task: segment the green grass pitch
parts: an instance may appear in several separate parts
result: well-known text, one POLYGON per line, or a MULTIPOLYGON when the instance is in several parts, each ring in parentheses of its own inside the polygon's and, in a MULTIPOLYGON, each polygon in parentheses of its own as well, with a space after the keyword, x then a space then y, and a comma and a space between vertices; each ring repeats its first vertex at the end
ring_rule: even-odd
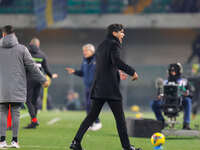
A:
MULTIPOLYGON (((21 147, 20 150, 69 150, 69 146, 81 122, 85 116, 85 112, 83 111, 76 112, 68 111, 51 111, 47 112, 40 112, 38 116, 40 122, 40 126, 36 129, 28 130, 22 128, 29 123, 30 119, 28 116, 20 119, 19 143, 21 147), (52 124, 47 124, 54 119, 58 121, 52 124)), ((102 129, 98 131, 88 131, 85 135, 82 144, 84 150, 122 150, 119 138, 117 132, 113 115, 110 111, 104 111, 99 115, 103 125, 102 129)), ((166 142, 164 146, 164 150, 200 150, 200 138, 194 137, 167 137, 166 142)), ((153 150, 153 146, 151 145, 150 138, 134 138, 130 137, 131 144, 135 145, 136 147, 140 147, 144 150, 153 150)), ((200 116, 199 114, 196 120, 192 120, 191 127, 194 128, 196 124, 200 125, 200 116)), ((144 118, 154 118, 153 113, 144 113, 144 118)), ((7 141, 9 145, 11 138, 11 131, 7 131, 7 141)), ((126 112, 126 117, 130 116, 134 117, 136 115, 131 112, 126 112)), ((22 111, 21 116, 28 113, 26 111, 22 111)), ((182 124, 178 124, 175 128, 181 128, 182 124)), ((182 114, 178 119, 182 122, 182 114)))

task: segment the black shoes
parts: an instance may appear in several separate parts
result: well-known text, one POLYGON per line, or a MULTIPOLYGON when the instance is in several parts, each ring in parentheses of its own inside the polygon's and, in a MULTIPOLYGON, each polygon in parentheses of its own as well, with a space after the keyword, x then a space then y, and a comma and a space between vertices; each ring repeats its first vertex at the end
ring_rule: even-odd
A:
POLYGON ((183 123, 183 128, 181 129, 186 130, 192 130, 190 127, 189 123, 183 123))
POLYGON ((34 123, 35 122, 32 122, 25 127, 23 128, 26 129, 34 129, 40 124, 38 122, 34 123))
POLYGON ((132 146, 128 149, 122 149, 125 150, 143 150, 140 148, 136 148, 133 146, 132 146))
MULTIPOLYGON (((74 140, 73 140, 70 146, 70 149, 75 150, 83 150, 80 143, 74 140)), ((133 146, 132 146, 128 149, 122 149, 125 150, 143 150, 140 148, 136 148, 133 146)))
POLYGON ((83 150, 80 143, 74 140, 73 140, 70 146, 70 149, 75 150, 83 150))

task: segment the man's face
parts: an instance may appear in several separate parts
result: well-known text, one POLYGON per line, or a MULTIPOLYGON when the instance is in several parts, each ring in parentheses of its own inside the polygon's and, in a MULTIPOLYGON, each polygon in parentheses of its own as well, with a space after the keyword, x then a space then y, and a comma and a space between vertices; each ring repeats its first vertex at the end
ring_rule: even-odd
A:
POLYGON ((83 55, 85 58, 89 58, 90 57, 93 55, 93 52, 86 47, 84 47, 83 50, 83 55))
POLYGON ((173 68, 170 72, 171 75, 174 76, 176 75, 175 69, 174 71, 173 68))
POLYGON ((39 49, 40 46, 40 41, 37 40, 36 45, 39 49))
POLYGON ((67 95, 67 99, 68 101, 72 101, 73 99, 73 93, 68 93, 67 95))
POLYGON ((5 37, 7 34, 4 32, 2 32, 2 37, 5 37))
POLYGON ((122 30, 117 32, 113 32, 113 36, 117 37, 120 41, 121 43, 122 41, 122 40, 124 37, 125 36, 124 29, 122 29, 122 30))

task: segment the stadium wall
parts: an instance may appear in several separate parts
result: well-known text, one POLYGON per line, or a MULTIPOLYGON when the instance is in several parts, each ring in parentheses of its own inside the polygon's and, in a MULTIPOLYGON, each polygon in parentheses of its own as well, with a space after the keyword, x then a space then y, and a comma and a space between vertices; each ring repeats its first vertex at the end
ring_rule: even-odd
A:
MULTIPOLYGON (((133 65, 165 65, 171 62, 178 61, 182 63, 185 63, 191 52, 192 43, 196 36, 198 35, 199 31, 198 29, 131 29, 129 28, 125 30, 126 35, 124 41, 122 54, 125 59, 129 63, 133 65)), ((83 44, 88 43, 93 43, 96 47, 104 39, 106 34, 104 29, 50 29, 39 32, 33 29, 18 29, 17 32, 20 42, 26 45, 28 44, 32 37, 37 36, 41 41, 41 49, 45 51, 49 58, 49 62, 52 64, 80 64, 81 60, 82 54, 81 48, 83 44)))
MULTIPOLYGON (((128 28, 199 28, 200 24, 199 19, 200 21, 200 14, 198 13, 190 14, 192 13, 183 13, 177 14, 179 13, 173 14, 175 13, 164 14, 160 13, 158 14, 126 14, 128 15, 122 14, 111 14, 103 15, 95 14, 97 15, 89 14, 90 15, 84 14, 71 14, 67 16, 64 20, 56 23, 49 27, 50 28, 76 28, 74 29, 81 28, 104 28, 108 25, 114 22, 125 24, 128 28)), ((34 15, 30 14, 0 14, 0 20, 4 20, 0 22, 0 26, 2 26, 6 24, 12 24, 17 27, 20 28, 35 28, 36 26, 36 19, 34 15)))

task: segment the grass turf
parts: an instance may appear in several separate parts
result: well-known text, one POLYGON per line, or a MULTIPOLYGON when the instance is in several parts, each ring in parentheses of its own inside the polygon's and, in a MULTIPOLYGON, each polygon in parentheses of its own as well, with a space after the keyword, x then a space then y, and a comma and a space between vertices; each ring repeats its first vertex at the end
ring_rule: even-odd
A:
MULTIPOLYGON (((21 147, 20 150, 69 150, 69 146, 81 122, 85 116, 85 112, 58 111, 52 111, 48 112, 43 112, 39 113, 38 117, 40 122, 40 126, 36 129, 28 130, 22 128, 27 125, 30 121, 29 117, 21 118, 20 122, 19 141, 21 147), (46 123, 55 118, 59 118, 60 120, 50 126, 46 123)), ((104 127, 98 131, 89 131, 86 133, 82 142, 82 145, 85 150, 122 150, 119 138, 117 132, 113 115, 110 111, 105 111, 100 114, 100 118, 104 127)), ((164 146, 164 150, 200 150, 200 138, 194 137, 167 137, 166 142, 164 146)), ((151 143, 149 138, 134 138, 130 137, 131 144, 135 145, 136 147, 140 147, 144 150, 152 150, 154 149, 151 143)), ((200 115, 198 115, 197 119, 191 122, 191 127, 194 128, 196 124, 200 126, 200 115)), ((153 113, 144 113, 143 117, 148 118, 154 118, 153 113)), ((11 131, 7 131, 7 141, 9 145, 11 138, 11 131)), ((130 116, 135 117, 135 113, 127 112, 126 117, 130 116)), ((177 129, 182 127, 182 123, 175 126, 177 129)), ((178 120, 182 122, 182 113, 178 120)), ((22 111, 21 114, 24 114, 28 112, 22 111)))

